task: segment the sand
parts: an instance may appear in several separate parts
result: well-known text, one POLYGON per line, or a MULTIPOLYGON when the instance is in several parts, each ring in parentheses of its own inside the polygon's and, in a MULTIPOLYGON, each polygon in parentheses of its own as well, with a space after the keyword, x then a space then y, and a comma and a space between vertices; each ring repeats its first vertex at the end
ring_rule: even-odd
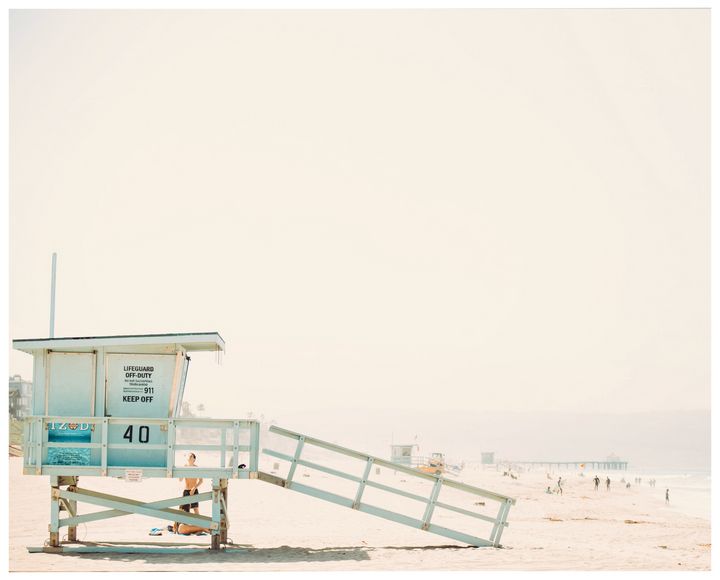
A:
MULTIPOLYGON (((49 477, 22 475, 22 458, 9 458, 10 502, 9 566, 11 571, 232 571, 511 570, 710 570, 710 521, 688 516, 665 504, 663 490, 645 485, 626 488, 614 484, 611 491, 594 491, 590 477, 581 477, 575 472, 561 472, 566 480, 563 496, 544 493, 550 482, 543 471, 520 474, 516 481, 493 469, 465 469, 459 480, 517 498, 517 503, 509 512, 509 525, 502 538, 503 548, 470 548, 454 541, 328 503, 259 481, 245 480, 230 481, 229 493, 230 533, 235 546, 222 553, 170 554, 62 554, 28 553, 27 546, 41 546, 48 536, 49 508, 49 477)), ((78 526, 78 539, 87 542, 163 542, 174 546, 185 545, 209 547, 210 537, 148 536, 149 529, 168 523, 142 516, 131 515, 78 526)), ((136 499, 157 500, 180 495, 178 481, 155 478, 132 484, 115 478, 81 478, 80 487, 136 499)), ((299 473, 303 483, 331 488, 334 479, 315 472, 299 473)), ((443 521, 462 530, 467 518, 459 515, 443 521)), ((398 483, 403 476, 385 471, 380 477, 398 483)), ((99 510, 83 503, 80 514, 99 510)), ((623 474, 615 471, 610 477, 617 483, 623 474)), ((208 503, 201 505, 201 513, 209 515, 208 503)))

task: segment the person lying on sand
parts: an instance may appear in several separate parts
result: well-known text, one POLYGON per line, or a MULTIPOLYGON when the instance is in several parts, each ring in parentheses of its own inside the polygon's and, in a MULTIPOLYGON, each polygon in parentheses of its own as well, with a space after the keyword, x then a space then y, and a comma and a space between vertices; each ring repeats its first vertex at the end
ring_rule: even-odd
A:
MULTIPOLYGON (((175 522, 172 527, 172 531, 177 534, 187 535, 191 534, 195 534, 210 533, 210 530, 211 529, 184 523, 175 522)), ((188 505, 183 505, 179 507, 184 511, 189 513, 190 509, 188 505)))

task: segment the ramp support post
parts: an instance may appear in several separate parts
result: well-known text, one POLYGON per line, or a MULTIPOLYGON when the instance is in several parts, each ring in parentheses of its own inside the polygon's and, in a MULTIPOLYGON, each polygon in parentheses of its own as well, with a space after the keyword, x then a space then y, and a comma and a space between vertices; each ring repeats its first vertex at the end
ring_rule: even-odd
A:
POLYGON ((358 509, 368 478, 369 478, 371 469, 374 461, 374 457, 369 457, 366 464, 362 479, 358 487, 356 494, 355 499, 352 506, 353 509, 358 509))
POLYGON ((442 478, 438 478, 434 485, 426 507, 422 522, 422 528, 425 532, 429 529, 430 523, 439 494, 442 486, 443 480, 442 478))
POLYGON ((500 546, 500 539, 504 528, 507 524, 506 521, 509 510, 511 506, 511 502, 507 500, 501 505, 500 512, 498 515, 498 524, 496 524, 496 534, 493 541, 492 537, 491 539, 495 548, 500 546))
POLYGON ((299 459, 304 446, 305 441, 305 437, 301 435, 298 439, 296 450, 294 455, 286 478, 286 482, 285 486, 288 487, 292 481, 297 465, 299 459))

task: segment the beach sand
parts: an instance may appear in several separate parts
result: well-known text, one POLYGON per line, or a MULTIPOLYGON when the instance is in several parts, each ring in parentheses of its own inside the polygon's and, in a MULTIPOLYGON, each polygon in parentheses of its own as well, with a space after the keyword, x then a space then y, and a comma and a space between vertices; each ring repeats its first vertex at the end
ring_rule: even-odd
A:
MULTIPOLYGON (((11 571, 212 571, 407 570, 710 570, 710 520, 688 516, 664 504, 664 489, 641 485, 626 489, 618 483, 622 476, 633 478, 621 472, 608 472, 613 482, 611 491, 594 491, 591 476, 580 477, 576 471, 560 472, 566 481, 563 496, 544 493, 558 479, 548 480, 544 471, 521 473, 516 481, 494 469, 465 469, 458 480, 517 498, 502 538, 503 548, 472 548, 445 538, 348 509, 260 481, 232 479, 229 484, 230 537, 235 545, 224 552, 185 554, 62 554, 28 553, 27 546, 42 546, 48 536, 49 510, 49 477, 22 475, 22 458, 9 458, 10 507, 9 566, 11 571)), ((168 522, 132 515, 78 525, 78 540, 86 542, 163 542, 174 546, 187 545, 209 547, 210 537, 178 536, 165 532, 159 538, 147 535, 151 527, 164 527, 168 522)), ((178 480, 154 479, 132 484, 115 478, 82 477, 78 487, 141 500, 158 500, 181 495, 178 480)), ((334 478, 319 473, 297 471, 303 483, 331 488, 334 478)), ((441 523, 464 531, 468 518, 454 513, 441 523)), ((384 470, 379 477, 398 483, 404 476, 384 470)), ((81 503, 80 514, 101 509, 81 503)), ((201 514, 209 515, 210 505, 201 503, 201 514)), ((200 491, 211 489, 207 481, 200 491)))

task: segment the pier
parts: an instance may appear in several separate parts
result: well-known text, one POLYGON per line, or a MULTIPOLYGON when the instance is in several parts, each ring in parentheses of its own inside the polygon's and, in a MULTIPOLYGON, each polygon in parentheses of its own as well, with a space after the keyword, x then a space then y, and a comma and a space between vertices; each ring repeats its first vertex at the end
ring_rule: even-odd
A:
POLYGON ((515 466, 541 466, 547 469, 551 469, 554 467, 558 469, 564 468, 568 470, 572 469, 589 468, 606 471, 613 470, 620 470, 627 471, 628 461, 623 461, 619 460, 587 461, 514 461, 506 463, 515 466))

